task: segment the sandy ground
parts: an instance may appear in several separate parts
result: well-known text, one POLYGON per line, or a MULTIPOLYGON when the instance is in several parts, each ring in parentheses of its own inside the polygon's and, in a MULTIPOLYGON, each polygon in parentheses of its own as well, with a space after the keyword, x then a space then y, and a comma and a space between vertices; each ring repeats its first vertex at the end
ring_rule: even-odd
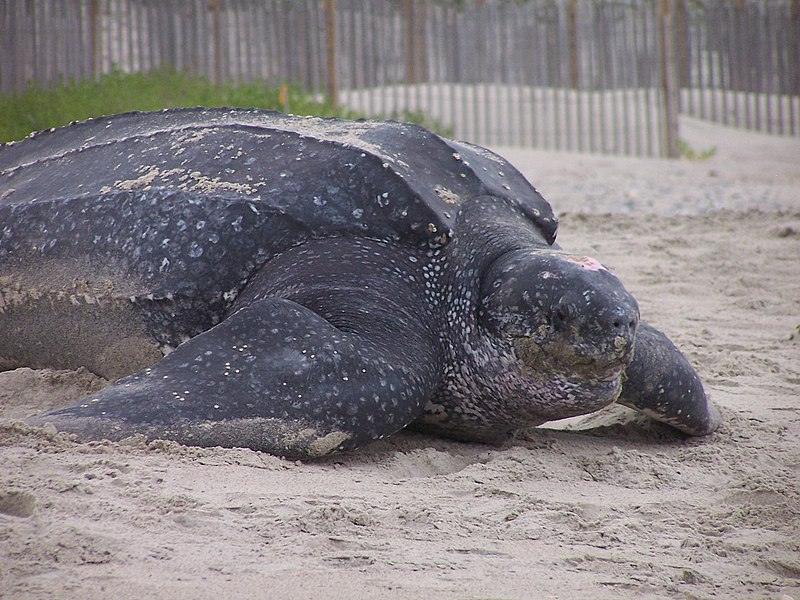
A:
POLYGON ((726 209, 741 211, 754 209, 768 212, 800 210, 800 139, 759 134, 725 127, 681 116, 681 136, 697 152, 714 148, 714 154, 708 160, 684 160, 674 161, 614 156, 601 156, 504 147, 493 148, 514 163, 551 203, 558 212, 577 212, 642 214, 647 213, 692 215, 726 209))
POLYGON ((0 598, 457 598, 461 599, 562 598, 800 598, 800 183, 798 142, 697 125, 700 142, 719 148, 715 158, 699 163, 580 156, 515 150, 506 152, 564 214, 560 239, 565 247, 593 254, 615 269, 640 301, 644 318, 664 329, 697 365, 726 423, 707 439, 687 439, 617 408, 559 429, 534 429, 503 448, 456 443, 405 433, 360 451, 316 463, 299 464, 245 450, 197 449, 161 442, 77 444, 50 431, 25 427, 18 419, 70 401, 104 383, 88 373, 19 370, 0 374, 0 598))

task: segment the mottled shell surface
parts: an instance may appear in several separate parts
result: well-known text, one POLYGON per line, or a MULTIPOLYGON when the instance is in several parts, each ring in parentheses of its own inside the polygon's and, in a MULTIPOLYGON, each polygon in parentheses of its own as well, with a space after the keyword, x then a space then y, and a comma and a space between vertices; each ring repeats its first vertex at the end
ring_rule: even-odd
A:
POLYGON ((157 113, 132 113, 96 119, 33 135, 30 139, 0 147, 0 204, 19 204, 39 199, 68 198, 88 194, 102 196, 114 193, 165 187, 207 197, 234 195, 252 201, 254 206, 285 215, 316 234, 358 233, 384 239, 436 239, 449 234, 460 200, 484 193, 508 198, 540 225, 546 238, 553 239, 556 227, 549 205, 513 167, 500 157, 484 149, 442 138, 420 127, 393 122, 348 121, 294 116, 259 110, 225 109, 173 109, 157 113))
POLYGON ((202 303, 230 303, 254 271, 274 256, 311 238, 358 236, 414 245, 439 246, 449 244, 460 202, 485 193, 505 199, 529 218, 549 243, 555 239, 556 221, 548 204, 510 164, 488 150, 442 138, 418 126, 391 122, 348 121, 294 116, 259 110, 226 109, 172 109, 156 113, 133 113, 103 117, 36 134, 23 141, 0 146, 0 270, 34 290, 50 284, 37 281, 44 272, 113 282, 114 294, 154 300, 181 296, 202 303))

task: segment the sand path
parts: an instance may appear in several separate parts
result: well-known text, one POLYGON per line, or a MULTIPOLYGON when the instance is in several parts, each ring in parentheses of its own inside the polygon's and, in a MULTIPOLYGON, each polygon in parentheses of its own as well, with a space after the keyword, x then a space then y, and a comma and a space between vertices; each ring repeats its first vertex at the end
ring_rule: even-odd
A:
POLYGON ((800 205, 796 175, 770 159, 774 174, 757 170, 745 177, 722 146, 713 162, 701 164, 529 153, 511 156, 563 212, 560 242, 570 249, 590 253, 614 269, 640 301, 643 317, 666 331, 696 364, 726 421, 721 430, 707 439, 685 439, 620 409, 583 419, 580 431, 536 429, 504 448, 455 443, 407 433, 360 451, 318 463, 297 464, 246 450, 194 449, 161 442, 75 444, 63 436, 22 426, 17 419, 74 399, 101 384, 92 374, 22 370, 0 374, 0 597, 19 598, 432 598, 499 599, 548 597, 639 598, 800 598, 800 205), (619 196, 635 181, 640 198, 654 200, 652 213, 685 212, 665 205, 670 196, 654 186, 668 176, 678 196, 695 194, 700 176, 745 194, 765 189, 781 202, 759 213, 752 202, 698 215, 599 215, 611 201, 590 197, 592 177, 619 196), (576 188, 576 169, 585 176, 576 188))

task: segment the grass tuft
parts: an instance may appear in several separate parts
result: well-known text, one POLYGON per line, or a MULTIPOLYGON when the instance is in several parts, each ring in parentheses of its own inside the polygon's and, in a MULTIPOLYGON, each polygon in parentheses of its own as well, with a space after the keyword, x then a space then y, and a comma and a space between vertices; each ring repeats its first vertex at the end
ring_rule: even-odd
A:
POLYGON ((716 154, 717 150, 716 145, 709 148, 698 151, 696 150, 687 142, 681 138, 678 141, 678 150, 681 158, 693 161, 701 161, 708 160, 716 154))

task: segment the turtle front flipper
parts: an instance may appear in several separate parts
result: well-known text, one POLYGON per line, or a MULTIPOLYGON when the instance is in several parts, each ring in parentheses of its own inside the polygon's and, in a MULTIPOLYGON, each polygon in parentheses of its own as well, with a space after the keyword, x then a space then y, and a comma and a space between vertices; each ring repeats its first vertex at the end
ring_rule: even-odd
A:
POLYGON ((251 292, 223 322, 186 342, 150 368, 120 380, 76 405, 36 417, 35 424, 51 423, 59 430, 76 433, 81 440, 107 439, 116 440, 135 434, 197 446, 245 447, 293 458, 314 457, 357 446, 400 430, 420 414, 424 403, 438 383, 441 363, 422 305, 415 312, 410 299, 418 291, 404 288, 403 278, 362 277, 361 289, 354 287, 356 273, 365 267, 354 261, 339 273, 325 272, 337 254, 333 251, 329 263, 319 255, 313 278, 301 285, 296 274, 304 272, 298 256, 281 258, 296 261, 295 277, 284 273, 285 280, 267 273, 250 284, 251 292), (272 295, 276 286, 298 301, 272 295))
POLYGON ((640 411, 657 420, 668 424, 685 433, 692 435, 707 435, 716 430, 720 422, 718 411, 706 396, 701 380, 686 358, 664 334, 642 321, 637 331, 633 361, 626 371, 626 378, 618 403, 640 411))

